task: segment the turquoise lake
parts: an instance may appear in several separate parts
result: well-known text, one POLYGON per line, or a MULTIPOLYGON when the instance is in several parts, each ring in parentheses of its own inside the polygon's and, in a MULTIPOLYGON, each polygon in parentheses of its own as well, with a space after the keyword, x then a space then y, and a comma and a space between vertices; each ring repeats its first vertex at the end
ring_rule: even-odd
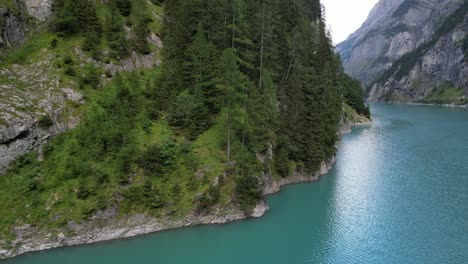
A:
POLYGON ((333 170, 317 182, 286 187, 278 194, 267 198, 271 209, 263 218, 246 220, 224 225, 216 225, 180 229, 129 239, 84 246, 64 248, 29 254, 1 262, 11 264, 30 264, 157 263, 173 263, 234 264, 247 263, 264 264, 328 263, 468 263, 468 110, 439 107, 394 105, 372 105, 374 126, 355 128, 353 133, 344 136, 337 156, 337 162, 333 170))

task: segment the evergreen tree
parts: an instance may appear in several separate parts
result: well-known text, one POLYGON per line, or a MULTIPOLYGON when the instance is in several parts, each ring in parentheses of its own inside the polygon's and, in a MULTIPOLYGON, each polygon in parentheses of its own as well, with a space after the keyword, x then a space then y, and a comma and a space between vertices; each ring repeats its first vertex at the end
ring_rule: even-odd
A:
POLYGON ((191 87, 191 93, 195 95, 198 99, 202 100, 205 105, 213 115, 219 111, 220 106, 221 94, 216 84, 217 62, 215 46, 207 40, 204 29, 201 23, 197 26, 197 32, 191 45, 187 50, 188 54, 192 59, 186 63, 186 74, 189 78, 188 82, 191 87))
POLYGON ((117 8, 111 7, 110 14, 106 18, 106 36, 107 44, 110 49, 110 56, 116 59, 126 57, 128 54, 129 44, 126 37, 126 33, 124 29, 124 22, 118 14, 117 8))

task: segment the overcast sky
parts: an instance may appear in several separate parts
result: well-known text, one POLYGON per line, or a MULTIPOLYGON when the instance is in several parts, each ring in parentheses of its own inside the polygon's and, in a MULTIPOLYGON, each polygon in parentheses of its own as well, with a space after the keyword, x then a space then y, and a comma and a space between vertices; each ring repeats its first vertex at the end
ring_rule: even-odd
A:
POLYGON ((332 35, 334 44, 337 44, 347 38, 352 33, 358 29, 366 19, 370 11, 379 0, 321 0, 322 4, 324 4, 326 11, 327 26, 331 26, 332 35))

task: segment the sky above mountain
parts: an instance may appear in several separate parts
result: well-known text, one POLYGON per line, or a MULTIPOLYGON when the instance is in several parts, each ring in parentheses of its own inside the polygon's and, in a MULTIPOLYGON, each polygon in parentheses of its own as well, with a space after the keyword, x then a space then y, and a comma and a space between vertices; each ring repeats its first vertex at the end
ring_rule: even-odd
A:
POLYGON ((322 4, 325 6, 326 16, 326 22, 331 30, 333 38, 333 43, 337 44, 345 40, 348 36, 359 28, 366 19, 371 10, 378 1, 379 0, 321 0, 322 4))

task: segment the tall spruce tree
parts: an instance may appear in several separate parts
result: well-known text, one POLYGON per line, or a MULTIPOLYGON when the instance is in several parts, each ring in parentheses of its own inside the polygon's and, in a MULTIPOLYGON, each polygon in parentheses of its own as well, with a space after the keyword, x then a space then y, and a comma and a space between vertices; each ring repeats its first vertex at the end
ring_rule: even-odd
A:
MULTIPOLYGON (((240 186, 253 184, 255 190, 261 187, 253 174, 260 175, 261 168, 275 168, 278 173, 286 177, 293 167, 304 174, 315 173, 323 161, 334 155, 337 132, 344 100, 342 93, 348 98, 347 102, 359 109, 363 104, 357 99, 360 95, 345 77, 339 59, 333 52, 330 37, 326 31, 324 18, 319 0, 263 0, 257 1, 235 0, 201 0, 191 1, 176 0, 167 2, 163 37, 165 44, 163 54, 164 66, 160 92, 166 94, 165 98, 180 98, 174 101, 180 107, 185 104, 185 112, 190 113, 203 106, 213 115, 222 115, 225 122, 226 138, 225 150, 227 163, 237 177, 240 186), (266 164, 261 165, 255 154, 266 155, 273 149, 274 167, 266 164), (349 92, 344 88, 352 86, 349 92), (186 111, 190 104, 193 109, 186 111)), ((256 191, 241 191, 238 187, 237 191, 241 200, 249 200, 240 203, 244 206, 251 207, 256 196, 256 191)), ((200 114, 186 116, 187 125, 199 123, 206 111, 199 109, 200 114)))

